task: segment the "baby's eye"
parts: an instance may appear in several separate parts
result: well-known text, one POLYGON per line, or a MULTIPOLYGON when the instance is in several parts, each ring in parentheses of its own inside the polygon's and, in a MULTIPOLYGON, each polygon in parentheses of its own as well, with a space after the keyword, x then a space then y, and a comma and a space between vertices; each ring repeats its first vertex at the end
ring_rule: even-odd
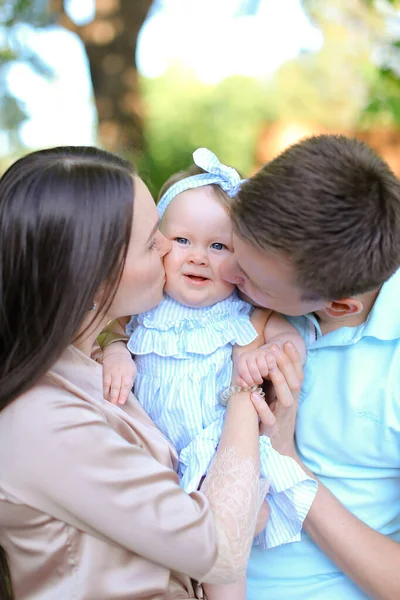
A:
POLYGON ((216 242, 216 243, 211 244, 211 246, 213 249, 220 250, 226 249, 228 247, 224 244, 220 243, 216 242))
POLYGON ((182 245, 189 244, 189 240, 186 238, 180 237, 176 237, 175 240, 178 244, 184 244, 182 245))

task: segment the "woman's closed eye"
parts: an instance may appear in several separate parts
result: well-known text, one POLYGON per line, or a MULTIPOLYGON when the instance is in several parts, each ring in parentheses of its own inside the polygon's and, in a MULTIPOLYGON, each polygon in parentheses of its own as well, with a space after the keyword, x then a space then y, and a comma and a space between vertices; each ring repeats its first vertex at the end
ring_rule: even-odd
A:
POLYGON ((151 240, 150 245, 150 250, 154 250, 158 249, 159 245, 158 243, 159 241, 157 237, 155 237, 151 240))

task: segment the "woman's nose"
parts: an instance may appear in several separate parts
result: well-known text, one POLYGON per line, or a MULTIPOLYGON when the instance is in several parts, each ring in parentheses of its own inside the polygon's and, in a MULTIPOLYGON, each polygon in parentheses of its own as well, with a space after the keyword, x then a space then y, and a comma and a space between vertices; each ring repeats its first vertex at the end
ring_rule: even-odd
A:
POLYGON ((220 276, 226 281, 235 285, 241 285, 245 282, 245 278, 242 274, 241 270, 234 257, 235 256, 231 256, 222 263, 220 267, 220 276))
POLYGON ((172 248, 172 242, 167 238, 160 232, 158 232, 159 240, 159 249, 161 258, 163 258, 166 254, 170 252, 172 248))

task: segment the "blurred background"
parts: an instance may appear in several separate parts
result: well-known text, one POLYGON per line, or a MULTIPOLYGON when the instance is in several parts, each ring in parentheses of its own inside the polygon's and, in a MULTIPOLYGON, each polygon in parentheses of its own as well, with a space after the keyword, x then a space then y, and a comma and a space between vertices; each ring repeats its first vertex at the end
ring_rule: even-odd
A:
POLYGON ((14 159, 29 150, 62 144, 97 144, 134 160, 154 195, 169 174, 190 165, 193 149, 203 145, 213 150, 221 160, 247 176, 299 138, 318 133, 342 133, 364 139, 380 153, 400 176, 400 0, 0 0, 0 172, 14 159))

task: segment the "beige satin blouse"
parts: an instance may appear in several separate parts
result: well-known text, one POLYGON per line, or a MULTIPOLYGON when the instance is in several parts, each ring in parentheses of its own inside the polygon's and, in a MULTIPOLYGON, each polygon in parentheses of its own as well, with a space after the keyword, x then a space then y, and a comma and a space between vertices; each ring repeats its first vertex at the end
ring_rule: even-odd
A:
POLYGON ((198 492, 188 495, 181 489, 175 471, 176 455, 168 441, 152 423, 133 396, 122 409, 102 400, 102 367, 71 346, 51 371, 33 388, 0 412, 0 544, 8 555, 16 600, 175 600, 201 597, 201 589, 190 580, 201 580, 213 566, 217 553, 216 535, 212 514, 206 497, 198 492))

